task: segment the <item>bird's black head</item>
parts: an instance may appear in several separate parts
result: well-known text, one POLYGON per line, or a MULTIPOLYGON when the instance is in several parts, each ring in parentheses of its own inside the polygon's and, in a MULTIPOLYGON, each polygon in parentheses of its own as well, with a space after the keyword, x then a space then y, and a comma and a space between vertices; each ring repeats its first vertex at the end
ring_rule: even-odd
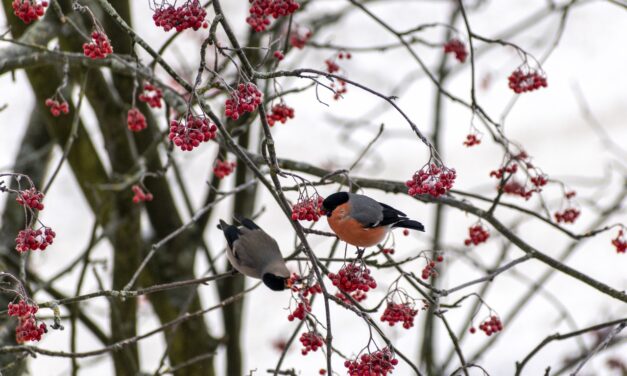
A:
POLYGON ((324 200, 322 204, 322 208, 327 216, 330 216, 335 208, 349 201, 349 194, 346 192, 338 192, 330 195, 324 200))
POLYGON ((269 288, 274 291, 280 291, 284 290, 289 287, 288 282, 289 278, 281 277, 271 273, 265 273, 262 277, 263 283, 269 288))

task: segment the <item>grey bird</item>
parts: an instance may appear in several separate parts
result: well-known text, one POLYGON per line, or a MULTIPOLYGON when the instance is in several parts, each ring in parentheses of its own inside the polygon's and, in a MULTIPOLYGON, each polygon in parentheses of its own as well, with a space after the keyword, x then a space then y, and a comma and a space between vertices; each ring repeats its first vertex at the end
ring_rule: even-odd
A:
POLYGON ((265 285, 275 291, 281 291, 290 287, 290 273, 286 265, 276 241, 250 219, 241 217, 237 219, 242 226, 230 225, 221 219, 219 227, 223 232, 228 244, 227 249, 227 257, 234 269, 247 276, 262 280, 265 285))

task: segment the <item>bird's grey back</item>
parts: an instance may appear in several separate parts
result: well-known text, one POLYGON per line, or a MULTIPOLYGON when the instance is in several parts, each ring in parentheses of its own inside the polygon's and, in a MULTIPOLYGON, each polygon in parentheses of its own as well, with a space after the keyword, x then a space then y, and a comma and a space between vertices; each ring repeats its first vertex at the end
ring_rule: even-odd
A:
POLYGON ((351 193, 349 193, 349 200, 351 207, 350 216, 366 226, 371 226, 377 224, 382 221, 383 215, 382 206, 375 200, 369 197, 362 195, 351 193))
POLYGON ((242 266, 249 267, 254 267, 260 275, 268 265, 279 260, 283 260, 280 250, 276 241, 262 230, 251 230, 244 227, 240 228, 241 235, 233 244, 233 250, 242 266))

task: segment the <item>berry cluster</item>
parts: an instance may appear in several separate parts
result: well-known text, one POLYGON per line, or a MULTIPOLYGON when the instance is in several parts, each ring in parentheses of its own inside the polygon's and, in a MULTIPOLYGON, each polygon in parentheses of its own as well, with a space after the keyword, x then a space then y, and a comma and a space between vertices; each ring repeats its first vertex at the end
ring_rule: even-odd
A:
POLYGON ((300 197, 298 201, 292 208, 292 212, 291 217, 293 221, 301 220, 302 221, 312 221, 316 222, 323 214, 322 209, 323 198, 317 194, 315 194, 310 197, 300 197))
POLYGON ((294 118, 294 109, 286 105, 286 104, 282 102, 274 105, 271 109, 271 113, 267 115, 267 120, 269 125, 272 126, 277 122, 281 122, 283 125, 289 119, 294 118))
POLYGON ((568 208, 561 212, 557 212, 554 214, 556 222, 560 223, 564 222, 565 223, 573 223, 576 221, 580 214, 580 210, 579 210, 575 208, 568 208))
POLYGON ((370 354, 364 354, 360 357, 352 361, 346 360, 344 364, 347 369, 350 376, 385 376, 392 373, 392 371, 398 363, 398 361, 387 347, 370 354))
POLYGON ((8 316, 18 317, 18 325, 16 328, 16 343, 22 343, 28 341, 37 341, 41 340, 42 335, 47 332, 45 323, 41 323, 38 327, 35 316, 38 310, 38 306, 35 304, 29 304, 22 300, 17 304, 9 303, 8 308, 8 316))
POLYGON ((624 230, 620 229, 616 237, 617 238, 612 239, 612 245, 616 248, 616 252, 619 253, 626 253, 627 251, 627 239, 624 235, 624 230))
POLYGON ((421 272, 421 277, 423 280, 427 280, 431 277, 437 277, 438 273, 436 269, 435 270, 436 265, 436 261, 438 262, 442 262, 443 260, 443 256, 439 255, 438 254, 435 261, 427 259, 427 263, 421 272))
POLYGON ((505 173, 506 174, 515 174, 518 170, 518 165, 514 163, 513 164, 509 164, 496 170, 491 171, 490 173, 490 177, 494 177, 498 179, 502 179, 505 173))
POLYGON ((48 1, 43 1, 40 3, 36 0, 13 0, 12 5, 13 10, 15 15, 19 18, 26 24, 28 24, 39 19, 45 12, 44 8, 48 6, 48 1))
POLYGON ((147 127, 146 119, 144 115, 136 108, 131 108, 127 114, 127 125, 129 130, 133 132, 139 132, 147 127))
POLYGON ((29 341, 37 341, 41 340, 43 334, 47 333, 46 323, 42 323, 38 326, 35 318, 33 315, 23 316, 18 318, 18 325, 16 328, 16 343, 23 343, 29 341))
POLYGON ((522 197, 528 200, 535 191, 536 190, 526 190, 525 186, 520 183, 516 181, 508 181, 507 183, 498 187, 506 194, 514 195, 522 197))
POLYGON ((391 255, 395 253, 395 249, 393 248, 383 248, 382 251, 383 254, 387 254, 391 255))
POLYGON ((163 94, 162 90, 149 83, 146 83, 143 88, 143 92, 139 95, 138 99, 143 102, 147 103, 151 108, 162 108, 162 103, 163 94))
POLYGON ((414 318, 418 312, 414 307, 412 303, 408 302, 400 304, 388 300, 386 309, 381 317, 381 321, 387 321, 390 326, 394 326, 398 322, 402 322, 403 328, 408 329, 414 326, 414 318))
POLYGON ((312 32, 308 29, 304 27, 295 27, 293 31, 290 34, 289 41, 291 46, 298 49, 303 49, 308 41, 312 37, 312 32))
POLYGON ((413 175, 412 180, 407 181, 406 184, 408 188, 408 194, 412 196, 423 194, 429 194, 434 197, 438 197, 448 192, 452 188, 456 175, 456 171, 445 166, 438 166, 433 163, 429 163, 413 175))
POLYGON ((328 276, 332 281, 333 285, 344 292, 349 293, 359 290, 365 292, 366 292, 377 287, 377 282, 370 276, 370 271, 364 263, 351 263, 343 266, 342 267, 337 274, 329 273, 328 276))
POLYGON ((469 134, 466 136, 466 140, 462 143, 467 147, 471 147, 477 145, 478 145, 481 143, 481 139, 479 138, 477 134, 469 134))
POLYGON ((9 303, 8 306, 8 315, 10 316, 19 317, 28 316, 36 314, 38 310, 38 306, 35 304, 27 304, 24 300, 20 300, 19 304, 9 303))
POLYGON ((535 186, 537 187, 541 187, 546 185, 548 181, 547 177, 548 176, 541 174, 530 178, 531 183, 535 186))
POLYGON ((237 165, 237 162, 231 162, 219 160, 216 160, 213 170, 214 175, 219 179, 222 179, 232 173, 237 165))
POLYGON ((178 32, 191 28, 198 31, 201 27, 208 28, 209 24, 205 21, 206 11, 201 5, 199 0, 189 0, 179 7, 175 7, 167 2, 156 9, 153 15, 153 20, 157 27, 162 27, 167 32, 174 28, 178 32))
POLYGON ((287 316, 288 321, 292 321, 296 318, 300 320, 304 319, 306 314, 312 310, 310 302, 308 298, 304 297, 302 297, 301 301, 298 303, 296 309, 287 316))
POLYGON ((36 189, 37 188, 32 187, 31 189, 19 191, 16 200, 18 204, 29 207, 40 211, 44 209, 44 205, 40 202, 44 199, 44 194, 36 189))
POLYGON ((134 195, 132 199, 134 204, 135 203, 144 202, 148 202, 153 200, 153 196, 150 192, 146 193, 139 185, 133 185, 131 189, 133 190, 134 195))
POLYGON ((472 245, 470 244, 477 245, 485 242, 489 239, 490 234, 487 228, 483 226, 483 224, 479 223, 475 225, 468 228, 469 237, 463 241, 466 246, 472 245))
POLYGON ((340 66, 334 61, 330 59, 326 59, 328 60, 325 60, 326 68, 327 72, 332 74, 340 71, 340 66))
POLYGON ((491 336, 492 334, 497 333, 503 330, 503 325, 499 317, 494 315, 486 319, 479 325, 479 329, 483 331, 487 336, 491 336))
POLYGON ((185 121, 181 120, 181 121, 172 120, 170 123, 169 139, 178 147, 183 151, 190 151, 199 146, 201 142, 207 142, 216 137, 217 128, 215 124, 211 124, 208 119, 200 116, 195 116, 189 113, 185 121))
POLYGON ((91 40, 88 44, 87 42, 83 44, 83 51, 84 55, 92 59, 102 59, 106 58, 109 54, 113 53, 113 49, 107 36, 104 32, 98 31, 93 31, 91 35, 91 40))
POLYGON ((278 50, 277 50, 273 52, 274 59, 275 57, 278 61, 282 61, 284 58, 285 57, 282 51, 278 50))
POLYGON ((231 94, 231 98, 226 100, 225 107, 225 115, 236 121, 244 112, 253 112, 261 103, 263 95, 253 83, 242 84, 244 83, 238 85, 238 90, 231 94))
POLYGON ((303 347, 301 351, 301 355, 306 355, 311 351, 315 352, 319 348, 323 346, 324 344, 323 338, 315 332, 311 331, 312 332, 303 332, 299 339, 303 347))
POLYGON ((464 63, 468 55, 466 48, 463 42, 455 38, 450 40, 444 44, 444 53, 454 53, 455 57, 459 62, 464 63))
POLYGON ((16 242, 16 250, 19 252, 25 252, 31 250, 45 250, 48 246, 52 244, 56 234, 52 229, 45 227, 47 228, 35 230, 28 228, 19 232, 15 240, 16 242))
POLYGON ((269 18, 271 16, 275 19, 292 14, 301 6, 293 0, 249 0, 251 7, 249 11, 250 15, 245 21, 252 27, 254 31, 259 32, 266 30, 267 26, 269 26, 271 22, 269 18))
POLYGON ((509 86, 514 92, 518 94, 538 89, 542 87, 546 87, 548 86, 546 78, 544 75, 535 70, 531 69, 525 74, 522 69, 518 67, 508 78, 509 86))
POLYGON ((56 117, 60 116, 63 112, 63 114, 68 114, 69 112, 69 105, 66 101, 62 100, 61 102, 55 99, 49 98, 45 100, 45 106, 50 107, 50 111, 53 116, 56 117))
MULTIPOLYGON (((358 290, 350 294, 351 298, 357 302, 359 302, 358 303, 363 301, 367 298, 367 294, 360 290, 358 290)), ((335 297, 339 299, 344 303, 347 305, 351 305, 353 304, 351 300, 345 296, 342 292, 338 291, 337 293, 336 291, 335 297)))

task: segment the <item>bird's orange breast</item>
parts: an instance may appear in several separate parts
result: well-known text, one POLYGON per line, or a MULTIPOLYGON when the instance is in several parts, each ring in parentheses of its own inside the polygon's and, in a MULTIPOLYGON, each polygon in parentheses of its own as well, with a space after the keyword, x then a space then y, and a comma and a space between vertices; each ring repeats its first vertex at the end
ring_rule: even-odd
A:
POLYGON ((348 202, 337 207, 333 211, 331 216, 327 218, 329 225, 340 239, 352 245, 359 247, 368 247, 373 246, 383 241, 388 231, 387 226, 376 227, 372 228, 364 228, 363 225, 349 215, 350 211, 350 206, 348 202))

